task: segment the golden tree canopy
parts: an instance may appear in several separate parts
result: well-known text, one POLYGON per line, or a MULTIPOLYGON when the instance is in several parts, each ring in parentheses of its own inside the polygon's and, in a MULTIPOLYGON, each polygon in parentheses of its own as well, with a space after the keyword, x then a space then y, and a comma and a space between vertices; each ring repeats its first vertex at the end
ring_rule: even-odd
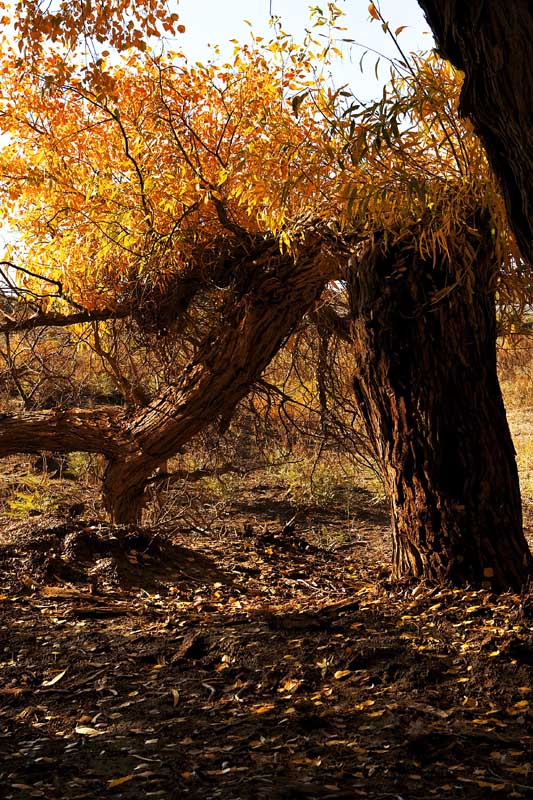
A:
POLYGON ((411 225, 420 223, 419 247, 426 255, 458 233, 476 205, 489 207, 495 221, 494 234, 507 284, 514 290, 522 285, 501 202, 490 177, 480 144, 456 113, 459 79, 448 65, 432 56, 416 56, 394 73, 380 101, 361 108, 346 89, 335 90, 325 75, 332 44, 325 48, 310 36, 301 46, 282 33, 269 42, 253 38, 249 44, 235 45, 233 58, 225 63, 189 64, 181 53, 158 57, 136 53, 116 63, 103 63, 98 82, 73 77, 62 85, 52 78, 54 55, 42 56, 39 73, 15 63, 14 54, 4 54, 0 125, 8 140, 0 154, 1 202, 4 215, 22 238, 10 257, 34 272, 61 282, 65 294, 88 309, 114 305, 130 296, 132 286, 139 280, 162 284, 229 237, 263 234, 278 236, 281 248, 293 248, 306 225, 319 219, 350 234, 355 242, 385 231, 386 236, 399 237, 411 225))

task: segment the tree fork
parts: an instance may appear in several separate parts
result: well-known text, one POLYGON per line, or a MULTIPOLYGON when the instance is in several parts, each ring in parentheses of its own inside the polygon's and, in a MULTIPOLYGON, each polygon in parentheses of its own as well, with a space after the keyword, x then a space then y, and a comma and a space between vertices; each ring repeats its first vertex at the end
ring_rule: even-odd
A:
POLYGON ((527 579, 532 561, 522 529, 521 501, 515 455, 496 372, 495 284, 498 266, 492 253, 490 233, 483 225, 484 232, 478 236, 465 232, 463 249, 456 236, 450 260, 445 252, 438 250, 435 260, 426 260, 418 253, 415 233, 390 248, 378 241, 360 257, 350 279, 356 373, 354 379, 355 394, 385 479, 392 506, 393 566, 395 575, 463 585, 485 585, 497 590, 520 589, 527 579))

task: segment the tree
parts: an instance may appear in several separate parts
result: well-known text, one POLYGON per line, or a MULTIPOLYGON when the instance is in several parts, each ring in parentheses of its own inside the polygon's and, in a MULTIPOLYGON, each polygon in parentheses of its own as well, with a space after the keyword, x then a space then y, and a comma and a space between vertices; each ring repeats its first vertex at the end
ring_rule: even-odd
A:
POLYGON ((190 67, 181 59, 138 62, 138 57, 107 72, 106 90, 82 79, 59 85, 21 69, 3 89, 3 124, 11 142, 4 147, 2 167, 4 209, 24 236, 10 263, 25 264, 17 291, 40 299, 31 318, 3 325, 5 332, 32 326, 80 324, 130 316, 140 331, 161 336, 183 335, 189 315, 197 318, 190 360, 159 393, 149 384, 129 393, 137 407, 94 413, 80 409, 14 414, 4 418, 0 434, 0 452, 81 450, 103 453, 109 461, 104 482, 104 501, 115 522, 138 520, 147 484, 155 471, 208 423, 227 419, 332 277, 338 273, 345 245, 320 218, 329 214, 327 184, 339 179, 330 169, 326 111, 332 100, 309 73, 309 52, 284 40, 273 45, 283 54, 280 63, 268 63, 261 48, 238 48, 233 64, 190 67), (295 108, 291 98, 312 94, 312 102, 295 108))
POLYGON ((461 92, 460 113, 471 121, 485 148, 488 159, 502 187, 510 223, 524 258, 533 264, 533 202, 532 198, 533 172, 533 82, 531 66, 533 62, 533 11, 529 0, 518 0, 512 3, 476 0, 466 3, 456 0, 418 0, 433 31, 441 55, 465 74, 461 92))
MULTIPOLYGON (((26 236, 11 258, 23 276, 16 288, 39 299, 32 317, 4 324, 4 332, 44 324, 104 324, 114 318, 130 319, 145 336, 188 337, 189 358, 163 386, 130 386, 127 410, 65 409, 6 415, 0 422, 0 454, 47 449, 100 451, 109 460, 103 485, 106 504, 115 522, 138 520, 148 484, 160 466, 206 425, 217 420, 225 425, 239 402, 331 280, 343 273, 350 290, 356 395, 391 497, 396 574, 411 577, 518 588, 528 576, 530 557, 522 530, 516 465, 495 372, 495 291, 501 303, 524 299, 520 263, 480 146, 456 115, 457 77, 434 59, 417 59, 392 80, 381 101, 362 109, 344 90, 333 92, 313 76, 313 51, 281 37, 267 45, 237 48, 232 63, 189 66, 179 58, 134 60, 102 71, 100 83, 73 76, 64 84, 48 81, 44 56, 42 77, 21 70, 4 88, 2 121, 11 142, 3 150, 4 208, 26 236), (473 391, 459 391, 468 380, 473 391)), ((100 351, 95 331, 82 331, 100 351)))
POLYGON ((527 295, 527 281, 523 283, 519 255, 506 231, 503 210, 475 136, 461 124, 455 110, 458 84, 455 74, 433 59, 413 61, 412 71, 390 87, 383 100, 361 114, 360 150, 365 152, 356 181, 366 180, 374 187, 364 195, 357 182, 351 187, 355 228, 367 219, 368 236, 357 252, 348 275, 353 321, 353 337, 356 368, 353 387, 392 502, 395 575, 491 586, 496 589, 520 588, 527 579, 532 560, 522 531, 521 503, 515 456, 496 373, 496 292, 503 312, 505 303, 522 305, 527 295))
POLYGON ((172 34, 185 31, 184 26, 178 24, 179 16, 169 10, 167 3, 157 0, 111 0, 107 2, 89 3, 78 0, 64 0, 57 4, 44 5, 38 0, 20 0, 7 7, 3 1, 0 7, 5 13, 0 21, 1 25, 12 25, 15 31, 19 53, 28 61, 38 60, 46 47, 57 44, 61 48, 56 51, 56 66, 66 67, 71 55, 76 53, 77 45, 83 43, 88 49, 89 61, 97 61, 99 47, 105 43, 120 51, 134 48, 145 50, 147 37, 160 35, 163 31, 172 34))

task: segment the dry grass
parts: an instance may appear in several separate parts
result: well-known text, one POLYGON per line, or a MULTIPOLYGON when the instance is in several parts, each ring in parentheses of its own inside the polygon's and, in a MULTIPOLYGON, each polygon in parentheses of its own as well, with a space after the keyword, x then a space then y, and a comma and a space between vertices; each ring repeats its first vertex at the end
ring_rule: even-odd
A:
POLYGON ((523 337, 520 341, 512 342, 513 348, 503 346, 499 353, 500 380, 509 423, 517 454, 517 459, 524 505, 533 505, 533 339, 523 337))

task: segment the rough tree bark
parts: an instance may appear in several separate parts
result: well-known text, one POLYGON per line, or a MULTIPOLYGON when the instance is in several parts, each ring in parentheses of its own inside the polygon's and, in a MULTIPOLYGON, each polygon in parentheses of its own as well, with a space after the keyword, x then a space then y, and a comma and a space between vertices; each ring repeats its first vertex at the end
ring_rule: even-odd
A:
POLYGON ((522 529, 521 501, 515 455, 496 373, 495 279, 497 270, 491 251, 490 238, 468 236, 465 248, 457 246, 450 262, 445 252, 438 253, 435 262, 420 257, 414 236, 388 249, 379 241, 359 258, 350 280, 356 369, 354 391, 385 480, 391 500, 393 528, 393 565, 396 576, 423 578, 433 581, 490 586, 494 590, 519 589, 527 579, 531 559, 522 529))
POLYGON ((524 258, 533 264, 533 7, 531 0, 515 0, 508 2, 492 0, 418 0, 435 35, 439 52, 457 68, 465 73, 461 96, 460 112, 470 119, 485 148, 490 163, 502 186, 509 220, 524 258))
POLYGON ((217 419, 229 420, 237 404, 246 394, 301 319, 318 298, 328 280, 338 274, 340 261, 340 241, 329 233, 312 229, 299 242, 297 257, 280 253, 277 240, 272 239, 250 248, 247 255, 235 269, 237 279, 227 291, 228 297, 215 325, 178 381, 171 385, 131 418, 121 411, 97 412, 76 409, 0 416, 0 456, 12 453, 51 450, 59 452, 86 451, 104 453, 108 459, 103 488, 104 502, 113 520, 120 524, 139 520, 145 499, 145 490, 149 480, 159 466, 183 448, 195 434, 217 419))
POLYGON ((110 459, 104 482, 104 499, 114 521, 127 522, 138 517, 143 501, 147 480, 157 467, 177 452, 200 430, 218 418, 229 419, 236 405, 248 392, 257 378, 273 358, 295 326, 320 295, 326 282, 338 269, 338 262, 328 249, 324 235, 308 236, 299 250, 300 254, 296 261, 289 255, 280 256, 276 241, 260 257, 252 259, 243 279, 242 294, 237 300, 232 296, 222 314, 223 322, 205 341, 194 360, 188 366, 179 385, 169 387, 129 424, 127 431, 128 446, 116 457, 110 459))

